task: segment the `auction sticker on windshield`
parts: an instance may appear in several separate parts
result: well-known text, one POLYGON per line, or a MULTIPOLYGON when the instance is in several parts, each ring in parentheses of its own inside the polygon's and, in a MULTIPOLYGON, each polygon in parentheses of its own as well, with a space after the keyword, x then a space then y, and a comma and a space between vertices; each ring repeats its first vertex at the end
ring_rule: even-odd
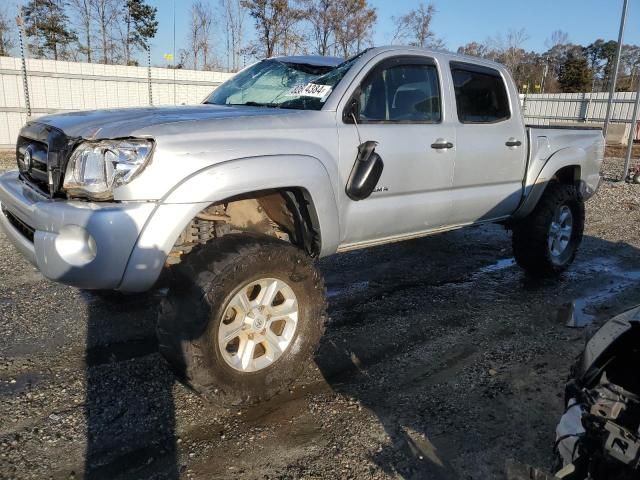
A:
POLYGON ((303 96, 323 99, 331 93, 332 87, 328 85, 323 85, 308 83, 294 86, 289 92, 287 92, 286 96, 303 96))

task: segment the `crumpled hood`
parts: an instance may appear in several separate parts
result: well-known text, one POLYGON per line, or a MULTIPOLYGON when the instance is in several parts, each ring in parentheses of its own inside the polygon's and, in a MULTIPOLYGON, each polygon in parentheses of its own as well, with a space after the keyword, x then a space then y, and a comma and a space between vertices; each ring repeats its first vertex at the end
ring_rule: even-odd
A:
POLYGON ((135 136, 136 131, 159 125, 196 121, 244 117, 284 115, 296 112, 295 110, 253 107, 232 107, 203 104, 192 106, 151 107, 109 109, 101 110, 83 111, 51 115, 38 118, 35 122, 48 124, 61 130, 68 136, 75 138, 81 137, 87 139, 116 138, 135 136))

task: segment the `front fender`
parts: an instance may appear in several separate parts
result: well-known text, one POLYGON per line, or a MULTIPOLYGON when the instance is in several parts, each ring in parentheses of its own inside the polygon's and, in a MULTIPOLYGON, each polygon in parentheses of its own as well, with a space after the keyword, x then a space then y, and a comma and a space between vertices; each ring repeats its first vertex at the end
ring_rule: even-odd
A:
POLYGON ((217 164, 194 173, 180 182, 164 196, 145 225, 130 258, 122 281, 118 289, 124 291, 143 291, 151 288, 159 276, 168 255, 180 234, 197 213, 209 205, 239 195, 261 190, 296 187, 306 189, 312 200, 318 220, 321 236, 321 256, 335 253, 340 239, 338 208, 330 177, 322 163, 314 157, 297 155, 280 155, 238 159, 217 164))
MULTIPOLYGON (((581 171, 581 177, 579 180, 582 188, 584 173, 581 166, 585 164, 587 158, 587 154, 584 149, 577 147, 567 147, 556 152, 549 157, 544 164, 537 175, 535 171, 528 172, 526 184, 524 190, 524 198, 520 206, 513 216, 514 219, 518 219, 523 218, 530 214, 538 203, 544 192, 549 182, 559 170, 565 167, 574 166, 580 167, 581 171)), ((598 180, 594 184, 597 189, 598 180)))

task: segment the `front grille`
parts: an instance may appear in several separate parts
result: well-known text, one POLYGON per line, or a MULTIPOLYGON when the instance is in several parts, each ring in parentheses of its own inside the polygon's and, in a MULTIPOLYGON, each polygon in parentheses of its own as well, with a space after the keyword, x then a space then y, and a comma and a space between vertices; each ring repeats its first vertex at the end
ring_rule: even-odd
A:
POLYGON ((18 167, 23 178, 42 192, 49 195, 48 170, 48 148, 47 144, 23 136, 19 136, 17 144, 16 153, 18 167), (28 148, 31 153, 31 166, 27 169, 24 160, 25 153, 28 148))
POLYGON ((31 227, 22 221, 3 207, 2 208, 2 212, 11 224, 28 240, 33 243, 34 239, 34 234, 35 230, 31 227))
POLYGON ((66 167, 66 160, 75 142, 68 138, 63 132, 52 126, 35 122, 28 122, 20 131, 16 148, 16 157, 19 170, 22 178, 44 194, 50 197, 60 193, 64 168, 66 167), (31 153, 32 161, 29 169, 24 160, 24 155, 28 148, 31 153))

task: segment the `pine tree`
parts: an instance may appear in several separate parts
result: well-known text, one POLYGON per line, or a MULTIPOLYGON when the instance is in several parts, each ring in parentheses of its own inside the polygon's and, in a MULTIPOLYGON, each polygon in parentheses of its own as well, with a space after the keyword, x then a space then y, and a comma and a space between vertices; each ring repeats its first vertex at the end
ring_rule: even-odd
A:
POLYGON ((56 60, 63 55, 66 47, 77 40, 77 36, 69 26, 69 20, 65 13, 63 1, 57 0, 31 0, 23 7, 22 12, 24 19, 26 36, 31 40, 29 47, 34 54, 39 57, 51 57, 56 60))
POLYGON ((126 64, 131 64, 131 55, 132 49, 139 49, 145 51, 149 48, 149 40, 155 37, 157 32, 158 22, 156 19, 157 8, 149 6, 142 0, 126 0, 125 20, 126 28, 125 51, 125 60, 126 64))
POLYGON ((577 52, 569 52, 564 62, 560 67, 558 79, 562 92, 568 93, 579 92, 585 92, 590 89, 592 80, 593 73, 589 68, 587 60, 584 56, 577 52))
POLYGON ((13 39, 11 35, 11 23, 7 15, 0 9, 0 56, 9 56, 12 49, 13 49, 14 45, 13 39))

